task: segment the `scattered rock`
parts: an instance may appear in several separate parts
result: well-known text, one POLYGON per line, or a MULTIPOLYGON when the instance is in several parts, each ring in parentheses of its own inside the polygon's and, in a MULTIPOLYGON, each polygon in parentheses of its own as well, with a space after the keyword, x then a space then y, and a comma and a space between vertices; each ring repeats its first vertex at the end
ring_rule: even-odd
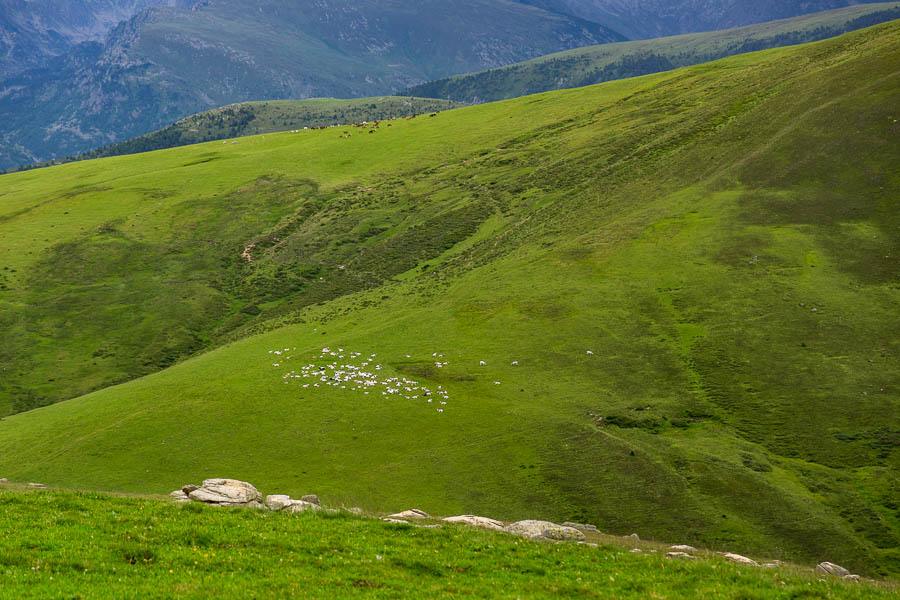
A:
POLYGON ((179 489, 171 492, 170 495, 176 502, 180 502, 182 503, 186 502, 190 502, 190 498, 188 496, 183 490, 179 489))
POLYGON ((726 560, 739 564, 754 566, 760 566, 757 562, 751 559, 744 556, 732 553, 724 553, 723 556, 726 560))
POLYGON ((633 533, 627 536, 626 537, 626 538, 638 540, 640 540, 640 539, 637 533, 633 533))
POLYGON ((397 519, 420 519, 431 518, 429 514, 422 511, 418 509, 410 509, 402 512, 389 515, 390 518, 397 519))
POLYGON ((46 486, 43 484, 34 482, 30 482, 26 484, 29 488, 30 487, 38 489, 46 489, 46 486))
POLYGON ((629 551, 631 553, 642 553, 642 550, 638 548, 634 548, 629 551))
POLYGON ((562 524, 563 526, 575 528, 580 530, 593 532, 600 533, 597 527, 591 524, 585 524, 570 522, 567 521, 562 524))
POLYGON ((562 526, 551 522, 535 520, 523 520, 512 524, 504 528, 505 532, 535 540, 542 539, 547 539, 559 541, 583 541, 585 538, 585 534, 577 529, 570 527, 562 526))
POLYGON ((292 505, 292 501, 289 495, 267 495, 265 501, 265 505, 269 510, 276 511, 280 511, 292 505))
POLYGON ((782 564, 778 561, 774 561, 772 562, 768 562, 761 565, 764 568, 780 568, 782 564))
POLYGON ((861 577, 859 575, 855 574, 849 574, 843 577, 843 578, 847 580, 856 581, 860 581, 861 577))
POLYGON ((317 511, 322 509, 319 505, 308 502, 301 500, 292 500, 290 506, 283 509, 286 512, 292 513, 296 513, 303 512, 308 510, 317 511))
POLYGON ((242 505, 247 508, 259 510, 264 510, 267 508, 262 502, 256 501, 252 501, 242 505))
POLYGON ((670 550, 678 551, 691 552, 696 551, 695 547, 688 545, 670 545, 670 550))
POLYGON ((472 515, 461 515, 443 518, 442 521, 453 523, 462 523, 478 527, 482 527, 495 530, 502 531, 504 527, 503 523, 494 519, 472 515))
POLYGON ((672 559, 687 559, 689 560, 697 558, 693 556, 684 552, 675 551, 673 552, 667 552, 666 557, 672 559))
POLYGON ((364 513, 362 509, 358 507, 349 507, 351 508, 346 508, 347 511, 353 514, 362 516, 364 513))
POLYGON ((262 500, 262 495, 254 486, 246 482, 230 479, 208 479, 203 481, 202 486, 188 493, 191 500, 224 506, 240 506, 252 502, 258 502, 262 500))
POLYGON ((8 483, 8 479, 6 478, 0 478, 0 484, 4 484, 8 483))
POLYGON ((313 494, 309 494, 301 497, 302 501, 321 506, 320 500, 317 495, 313 494))
POLYGON ((851 574, 848 570, 839 565, 828 562, 821 562, 816 566, 816 570, 821 573, 841 577, 846 577, 851 574))
POLYGON ((381 519, 385 522, 391 523, 408 524, 409 524, 409 522, 403 519, 399 519, 388 517, 381 519))

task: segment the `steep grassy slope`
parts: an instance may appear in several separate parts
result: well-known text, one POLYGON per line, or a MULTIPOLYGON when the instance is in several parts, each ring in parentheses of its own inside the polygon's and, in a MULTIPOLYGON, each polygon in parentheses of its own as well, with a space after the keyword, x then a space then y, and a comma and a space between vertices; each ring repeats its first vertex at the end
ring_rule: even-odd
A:
POLYGON ((895 585, 847 582, 790 565, 765 570, 731 564, 701 551, 695 561, 665 559, 666 547, 591 534, 589 539, 599 547, 531 542, 501 533, 445 524, 439 529, 387 523, 342 512, 338 514, 310 513, 295 515, 192 505, 180 506, 154 499, 49 491, 34 493, 0 490, 0 528, 9 533, 0 540, 0 571, 4 576, 3 594, 10 598, 83 597, 121 600, 154 597, 209 598, 211 593, 257 597, 343 598, 347 597, 512 598, 686 598, 894 598, 895 585), (627 551, 637 545, 653 552, 638 554, 627 551))
POLYGON ((64 159, 29 165, 12 171, 43 167, 75 161, 146 152, 216 140, 259 134, 387 119, 455 108, 460 104, 438 99, 389 96, 346 100, 333 99, 289 100, 239 103, 192 115, 160 130, 123 142, 64 159))
POLYGON ((615 43, 576 49, 486 71, 449 77, 415 86, 405 91, 409 95, 449 99, 464 102, 480 102, 501 100, 551 90, 571 88, 664 71, 705 62, 742 53, 815 41, 900 18, 900 1, 857 6, 728 30, 641 41, 615 43))
POLYGON ((414 505, 434 513, 482 512, 509 519, 535 516, 596 522, 603 530, 811 562, 829 559, 866 574, 898 574, 898 368, 898 117, 900 24, 892 23, 812 45, 746 55, 679 71, 392 122, 372 133, 321 131, 261 136, 2 176, 1 258, 4 264, 2 375, 6 403, 69 392, 165 365, 192 349, 234 338, 232 343, 150 376, 0 421, 0 472, 10 478, 105 489, 159 492, 208 476, 234 476, 292 494, 312 489, 335 500, 375 509, 414 505), (328 365, 356 365, 381 382, 376 385, 330 380, 328 365), (325 380, 303 377, 305 364, 326 368, 325 380))

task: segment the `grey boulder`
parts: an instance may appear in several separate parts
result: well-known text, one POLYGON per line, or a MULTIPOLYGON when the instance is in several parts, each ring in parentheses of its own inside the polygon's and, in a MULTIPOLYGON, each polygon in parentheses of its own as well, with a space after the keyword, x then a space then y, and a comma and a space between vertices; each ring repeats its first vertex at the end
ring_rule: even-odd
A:
POLYGON ((282 510, 290 506, 292 501, 289 495, 267 495, 265 501, 265 505, 269 510, 276 511, 282 510))
POLYGON ((317 511, 322 509, 319 505, 301 500, 292 500, 290 506, 284 508, 284 511, 290 513, 298 513, 308 511, 317 511))
POLYGON ((486 528, 501 531, 505 528, 503 523, 494 519, 473 515, 459 515, 444 518, 443 521, 453 523, 461 523, 473 526, 486 528))
POLYGON ((841 577, 846 577, 850 575, 850 572, 842 566, 825 561, 820 563, 816 566, 816 570, 821 573, 841 577))
POLYGON ((410 509, 405 511, 389 515, 390 518, 399 519, 423 519, 430 518, 430 515, 427 513, 418 509, 410 509))
POLYGON ((732 553, 724 553, 723 557, 727 560, 734 563, 758 567, 759 565, 756 561, 744 556, 732 553))
POLYGON ((513 523, 503 529, 505 532, 535 540, 542 539, 546 539, 558 541, 582 541, 586 538, 585 534, 577 529, 556 524, 551 522, 536 520, 524 520, 513 523))
POLYGON ((206 479, 199 488, 188 493, 191 500, 225 506, 236 506, 245 505, 251 502, 259 502, 263 499, 261 493, 250 483, 232 479, 206 479))
POLYGON ((170 495, 176 502, 190 502, 190 498, 188 496, 183 490, 179 489, 171 492, 170 495))

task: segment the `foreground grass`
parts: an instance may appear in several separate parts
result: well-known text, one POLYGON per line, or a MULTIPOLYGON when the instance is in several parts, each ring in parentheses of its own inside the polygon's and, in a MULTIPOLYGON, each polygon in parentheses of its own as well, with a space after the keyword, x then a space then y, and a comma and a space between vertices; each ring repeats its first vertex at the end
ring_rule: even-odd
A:
POLYGON ((503 534, 450 525, 435 529, 386 523, 345 513, 291 515, 239 509, 220 509, 194 504, 180 506, 161 500, 58 491, 22 492, 0 488, 0 598, 206 598, 235 593, 247 598, 439 597, 508 598, 735 598, 752 599, 809 598, 890 598, 896 590, 869 582, 849 583, 792 566, 764 570, 733 565, 710 555, 691 561, 666 560, 663 549, 653 554, 632 554, 626 544, 609 542, 596 546, 531 542, 503 534))

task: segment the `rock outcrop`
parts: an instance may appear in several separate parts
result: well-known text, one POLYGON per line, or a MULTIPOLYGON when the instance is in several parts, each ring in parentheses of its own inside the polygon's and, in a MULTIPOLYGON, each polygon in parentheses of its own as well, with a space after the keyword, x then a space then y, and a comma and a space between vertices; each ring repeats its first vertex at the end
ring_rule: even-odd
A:
POLYGON ((732 553, 724 553, 723 557, 727 560, 734 563, 758 567, 759 565, 756 561, 744 556, 732 553))
POLYGON ((598 529, 595 525, 589 524, 584 524, 566 521, 562 523, 563 526, 575 528, 584 531, 592 532, 596 533, 600 533, 598 529))
POLYGON ((845 578, 851 575, 850 571, 839 565, 827 561, 817 564, 816 571, 821 573, 843 578, 845 578))
POLYGON ((697 551, 695 547, 688 545, 672 545, 669 550, 686 552, 690 552, 697 551))
POLYGON ((559 541, 583 541, 586 537, 584 533, 577 529, 556 524, 551 522, 535 520, 524 520, 513 523, 503 529, 505 532, 535 540, 544 539, 559 541))
POLYGON ((461 523, 473 526, 486 528, 501 531, 504 529, 504 524, 500 521, 485 517, 473 515, 460 515, 443 518, 442 521, 453 523, 461 523))
POLYGON ((389 515, 390 518, 399 519, 424 519, 431 518, 429 514, 425 512, 418 509, 410 509, 402 512, 396 513, 389 515))
POLYGON ((199 488, 195 489, 187 494, 191 500, 221 506, 246 506, 251 503, 260 503, 262 495, 252 484, 242 481, 231 479, 206 479, 199 488))
POLYGON ((290 506, 283 509, 285 512, 292 513, 298 513, 308 511, 314 511, 323 510, 320 505, 302 500, 292 500, 290 506))
POLYGON ((289 495, 267 495, 265 501, 265 506, 270 510, 275 511, 279 511, 291 506, 292 501, 289 495))

